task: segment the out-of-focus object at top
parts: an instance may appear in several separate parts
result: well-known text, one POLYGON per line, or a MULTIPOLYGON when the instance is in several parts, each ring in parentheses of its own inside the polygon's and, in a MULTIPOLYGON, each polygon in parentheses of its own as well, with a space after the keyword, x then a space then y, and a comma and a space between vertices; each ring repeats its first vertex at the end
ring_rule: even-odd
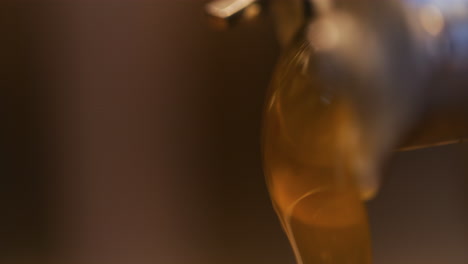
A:
POLYGON ((226 29, 228 28, 240 20, 248 20, 252 19, 256 17, 260 14, 263 8, 264 1, 254 0, 214 0, 205 5, 205 13, 209 16, 211 24, 214 28, 219 29, 226 29))
POLYGON ((214 0, 209 2, 205 6, 205 12, 209 19, 210 24, 214 29, 224 30, 228 29, 240 22, 245 22, 254 19, 266 11, 273 16, 279 44, 285 46, 291 41, 301 26, 305 23, 307 18, 311 15, 312 9, 309 0, 214 0))

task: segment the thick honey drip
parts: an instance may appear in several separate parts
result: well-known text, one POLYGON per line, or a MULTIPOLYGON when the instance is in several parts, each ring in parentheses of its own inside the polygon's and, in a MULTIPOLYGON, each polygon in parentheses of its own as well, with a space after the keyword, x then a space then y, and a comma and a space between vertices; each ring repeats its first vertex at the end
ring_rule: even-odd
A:
POLYGON ((312 79, 309 49, 306 44, 300 44, 282 59, 273 82, 265 116, 263 140, 264 164, 267 181, 273 203, 296 256, 297 264, 371 264, 371 253, 367 217, 354 180, 356 171, 365 171, 366 160, 359 143, 359 138, 351 106, 345 99, 334 96, 332 92, 321 89, 319 81, 312 79))

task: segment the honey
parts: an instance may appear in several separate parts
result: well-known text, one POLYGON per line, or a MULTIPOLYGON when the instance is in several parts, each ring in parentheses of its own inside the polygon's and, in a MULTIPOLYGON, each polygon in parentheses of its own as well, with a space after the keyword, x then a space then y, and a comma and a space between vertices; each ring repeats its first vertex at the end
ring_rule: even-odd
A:
POLYGON ((272 84, 265 111, 263 139, 264 168, 267 182, 273 204, 295 254, 298 264, 334 263, 339 264, 362 264, 371 263, 371 252, 369 231, 366 213, 355 179, 357 173, 368 170, 363 149, 357 146, 362 146, 350 102, 321 86, 319 80, 314 80, 310 72, 314 66, 310 60, 312 51, 306 42, 296 44, 280 61, 272 84))

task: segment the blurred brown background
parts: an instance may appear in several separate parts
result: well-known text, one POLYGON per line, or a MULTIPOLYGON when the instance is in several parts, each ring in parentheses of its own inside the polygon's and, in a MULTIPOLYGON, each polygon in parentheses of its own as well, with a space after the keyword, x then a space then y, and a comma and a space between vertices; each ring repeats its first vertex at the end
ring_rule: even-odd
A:
MULTIPOLYGON (((263 99, 274 65, 280 51, 276 43, 271 18, 263 17, 225 32, 212 31, 207 25, 203 12, 203 1, 92 1, 40 2, 9 1, 0 3, 1 102, 0 177, 0 263, 17 263, 24 259, 31 263, 267 263, 272 264, 295 263, 289 246, 271 207, 262 175, 259 140, 263 99)), ((464 146, 451 146, 441 148, 397 154, 387 172, 381 194, 369 204, 376 264, 410 263, 465 263, 468 258, 468 181, 465 172, 466 151, 464 146)))

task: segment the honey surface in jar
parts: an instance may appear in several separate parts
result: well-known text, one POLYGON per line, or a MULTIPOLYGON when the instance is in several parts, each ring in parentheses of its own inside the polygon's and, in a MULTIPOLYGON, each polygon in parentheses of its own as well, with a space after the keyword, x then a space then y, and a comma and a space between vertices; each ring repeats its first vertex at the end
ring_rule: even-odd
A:
POLYGON ((371 263, 371 254, 369 233, 366 212, 354 179, 357 166, 366 166, 366 161, 361 158, 356 124, 350 102, 334 93, 331 89, 322 87, 319 79, 314 79, 314 63, 310 48, 305 41, 295 45, 281 60, 273 80, 265 111, 263 137, 264 169, 269 190, 273 204, 292 247, 298 264, 364 264, 371 263))

